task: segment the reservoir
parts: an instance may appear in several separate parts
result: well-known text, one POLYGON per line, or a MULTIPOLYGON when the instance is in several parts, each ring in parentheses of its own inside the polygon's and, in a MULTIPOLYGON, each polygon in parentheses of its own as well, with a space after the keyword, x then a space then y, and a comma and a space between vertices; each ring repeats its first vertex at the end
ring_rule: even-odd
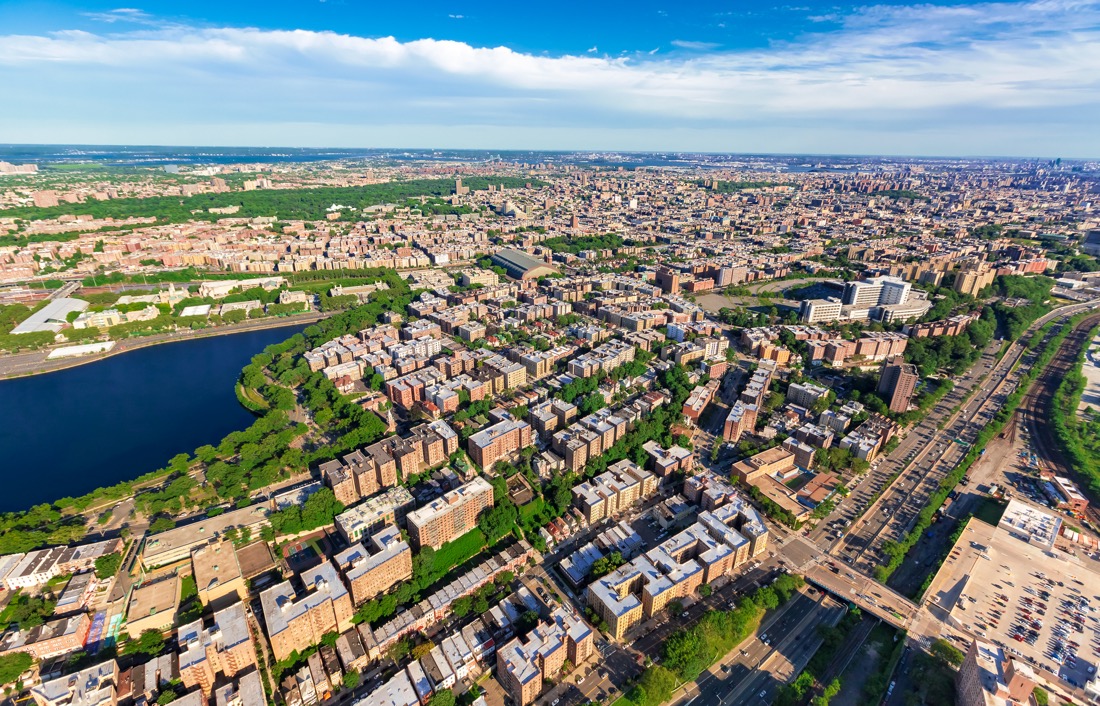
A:
POLYGON ((228 433, 248 427, 256 418, 235 399, 234 386, 242 367, 267 345, 285 340, 305 327, 298 325, 183 341, 143 348, 57 372, 0 381, 0 480, 5 490, 0 496, 0 511, 20 510, 68 496, 76 496, 164 467, 174 455, 208 444, 216 445, 228 433))

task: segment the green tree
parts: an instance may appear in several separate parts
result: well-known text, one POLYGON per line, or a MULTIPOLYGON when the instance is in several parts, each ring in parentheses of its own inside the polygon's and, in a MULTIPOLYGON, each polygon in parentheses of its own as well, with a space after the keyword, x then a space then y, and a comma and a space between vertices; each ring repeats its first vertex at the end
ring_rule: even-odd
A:
POLYGON ((131 640, 123 644, 121 648, 122 654, 144 654, 151 657, 159 655, 165 646, 164 638, 160 632, 154 629, 148 629, 143 631, 137 639, 131 640))
POLYGON ((105 580, 113 577, 117 574, 122 562, 122 556, 117 552, 99 556, 95 561, 95 573, 98 579, 105 580))
POLYGON ((450 689, 440 689, 435 692, 429 700, 428 706, 455 706, 455 697, 453 691, 450 689))
POLYGON ((929 650, 931 654, 945 663, 957 668, 961 665, 966 656, 957 648, 944 638, 937 638, 930 646, 929 650))
POLYGON ((28 653, 22 652, 14 652, 3 655, 0 655, 0 684, 9 684, 15 682, 23 672, 30 668, 34 660, 28 653))
POLYGON ((150 534, 166 531, 175 527, 176 525, 175 521, 168 517, 161 516, 153 520, 149 527, 150 534))
POLYGON ((349 670, 343 674, 343 684, 348 689, 354 689, 361 683, 361 673, 356 670, 349 670))

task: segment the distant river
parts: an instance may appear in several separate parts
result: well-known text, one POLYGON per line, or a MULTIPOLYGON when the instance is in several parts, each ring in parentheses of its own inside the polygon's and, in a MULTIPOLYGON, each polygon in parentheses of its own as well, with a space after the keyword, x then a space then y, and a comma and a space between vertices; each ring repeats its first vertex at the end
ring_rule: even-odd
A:
POLYGON ((67 496, 75 496, 163 467, 176 453, 189 452, 204 444, 217 444, 227 433, 246 428, 255 419, 236 399, 233 386, 243 366, 267 345, 284 340, 305 327, 292 326, 176 342, 140 349, 65 370, 0 382, 0 511, 19 510, 67 496))

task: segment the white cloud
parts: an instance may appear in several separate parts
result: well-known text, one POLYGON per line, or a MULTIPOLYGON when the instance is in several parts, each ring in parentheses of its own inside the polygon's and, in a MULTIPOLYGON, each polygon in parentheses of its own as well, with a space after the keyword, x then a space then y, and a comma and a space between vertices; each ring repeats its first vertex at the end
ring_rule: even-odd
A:
POLYGON ((81 15, 96 21, 112 24, 118 23, 129 24, 134 24, 153 27, 162 27, 175 26, 174 23, 169 22, 136 8, 118 8, 103 12, 86 12, 81 15))
POLYGON ((685 49, 699 51, 706 51, 715 49, 721 45, 717 43, 700 41, 681 40, 677 39, 670 42, 674 46, 685 49))
MULTIPOLYGON (((1100 106, 1100 0, 1039 0, 1023 3, 989 3, 960 7, 870 7, 844 18, 842 29, 752 51, 711 51, 697 55, 658 55, 643 51, 620 57, 596 56, 597 46, 579 55, 547 56, 435 39, 401 42, 392 37, 367 38, 329 32, 159 26, 121 33, 59 32, 44 36, 0 35, 0 82, 14 111, 0 112, 0 132, 13 142, 52 125, 60 141, 96 141, 95 134, 141 134, 143 139, 187 130, 186 125, 216 125, 219 132, 200 142, 229 144, 230 125, 249 126, 246 135, 286 134, 283 144, 302 143, 294 126, 322 124, 347 137, 356 125, 366 139, 404 124, 409 145, 433 143, 442 129, 456 135, 575 135, 577 147, 590 135, 674 135, 699 140, 698 149, 733 149, 728 139, 789 131, 791 145, 816 136, 820 151, 876 151, 859 147, 886 135, 919 152, 1013 152, 1025 144, 1050 144, 1060 154, 1100 154, 1100 138, 1088 124, 1100 106)), ((138 10, 121 8, 105 14, 157 22, 138 10)), ((678 41, 679 48, 702 50, 705 43, 678 41)), ((741 149, 784 149, 750 142, 741 149)))

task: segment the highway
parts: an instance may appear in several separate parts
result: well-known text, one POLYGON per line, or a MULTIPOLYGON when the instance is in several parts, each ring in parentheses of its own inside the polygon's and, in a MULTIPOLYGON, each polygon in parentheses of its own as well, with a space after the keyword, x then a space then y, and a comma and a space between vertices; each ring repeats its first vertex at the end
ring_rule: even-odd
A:
POLYGON ((763 624, 757 634, 719 660, 695 682, 682 688, 673 698, 672 705, 692 703, 701 706, 738 706, 742 704, 770 704, 778 686, 793 679, 809 660, 821 643, 817 626, 824 624, 836 625, 846 612, 844 605, 816 591, 798 593, 763 624))
MULTIPOLYGON (((867 574, 888 560, 882 549, 884 541, 901 539, 911 527, 942 479, 960 462, 981 429, 991 421, 1036 356, 1036 352, 1029 352, 1021 341, 1014 341, 999 362, 995 361, 996 341, 991 345, 936 409, 910 431, 895 451, 878 466, 875 473, 886 478, 899 473, 894 481, 832 548, 833 553, 867 574), (985 376, 985 380, 963 408, 950 417, 946 416, 985 376), (943 430, 937 429, 943 421, 943 430)), ((1096 305, 1090 303, 1063 307, 1040 318, 1028 330, 1034 332, 1051 320, 1062 319, 1096 305)), ((863 487, 844 503, 860 506, 877 491, 873 478, 867 487, 863 487)), ((836 513, 814 533, 820 538, 828 524, 835 524, 838 518, 836 513)))

